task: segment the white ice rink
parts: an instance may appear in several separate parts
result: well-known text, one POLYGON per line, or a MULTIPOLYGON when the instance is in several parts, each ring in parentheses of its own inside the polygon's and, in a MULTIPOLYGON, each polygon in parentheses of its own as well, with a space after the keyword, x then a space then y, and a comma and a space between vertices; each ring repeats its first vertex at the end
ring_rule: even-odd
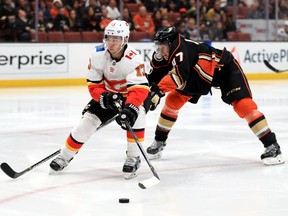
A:
MULTIPOLYGON (((250 130, 246 122, 238 117, 231 107, 221 101, 219 90, 213 90, 213 95, 203 97, 197 105, 188 104, 181 110, 179 118, 169 137, 168 143, 161 160, 151 162, 162 180, 159 184, 146 190, 137 187, 139 181, 152 177, 150 170, 143 158, 138 177, 131 180, 124 180, 121 171, 125 157, 126 144, 125 133, 115 122, 95 133, 65 170, 59 174, 50 175, 49 161, 16 179, 11 179, 0 170, 0 216, 7 216, 202 216, 288 216, 288 210, 288 125, 288 81, 254 81, 249 83, 255 100, 267 119, 270 127, 276 134, 283 153, 285 164, 276 166, 264 166, 259 159, 264 150, 263 146, 250 130), (130 204, 119 204, 118 198, 130 198, 130 204)), ((60 148, 65 141, 71 129, 79 121, 83 107, 91 99, 85 86, 80 87, 68 87, 0 89, 0 163, 6 162, 17 171, 22 171, 60 148)), ((152 142, 160 108, 147 114, 147 124, 145 148, 152 142)))

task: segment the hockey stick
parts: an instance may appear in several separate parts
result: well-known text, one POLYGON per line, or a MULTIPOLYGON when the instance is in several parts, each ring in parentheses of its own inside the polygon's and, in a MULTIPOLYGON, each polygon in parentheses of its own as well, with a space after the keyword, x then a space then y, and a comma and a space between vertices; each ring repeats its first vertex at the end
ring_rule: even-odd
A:
POLYGON ((278 73, 288 72, 288 68, 287 70, 281 70, 277 69, 270 64, 267 60, 264 60, 264 64, 270 69, 275 72, 278 73))
MULTIPOLYGON (((2 163, 1 166, 2 171, 11 178, 15 179, 30 171, 38 166, 43 163, 47 161, 57 155, 60 154, 61 149, 58 150, 50 155, 46 157, 40 161, 31 166, 24 170, 20 172, 16 172, 5 162, 2 163)), ((119 114, 117 114, 106 122, 100 125, 96 130, 97 131, 105 126, 106 126, 115 120, 118 115, 119 114)))
POLYGON ((154 176, 153 177, 142 181, 138 183, 139 187, 143 189, 146 189, 159 183, 160 181, 160 179, 156 171, 152 165, 145 152, 138 138, 134 132, 132 128, 128 122, 126 120, 125 124, 128 130, 132 135, 134 139, 142 154, 150 168, 154 176))

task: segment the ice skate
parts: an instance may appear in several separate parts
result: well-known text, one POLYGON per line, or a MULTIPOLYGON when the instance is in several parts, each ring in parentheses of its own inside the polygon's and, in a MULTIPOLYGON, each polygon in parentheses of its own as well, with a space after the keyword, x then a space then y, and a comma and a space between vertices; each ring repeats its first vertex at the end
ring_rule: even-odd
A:
POLYGON ((166 141, 160 141, 154 140, 150 147, 147 148, 147 151, 149 159, 154 160, 152 159, 157 159, 161 158, 162 154, 162 150, 163 152, 165 145, 166 147, 166 141))
POLYGON ((124 177, 125 179, 129 179, 133 178, 137 176, 137 172, 136 172, 139 167, 140 167, 141 163, 140 157, 139 156, 135 157, 127 156, 126 160, 123 167, 122 172, 124 173, 124 177))
POLYGON ((69 160, 64 159, 63 156, 60 155, 54 159, 50 164, 51 169, 54 171, 60 171, 64 169, 69 163, 73 158, 72 158, 69 160))
POLYGON ((266 148, 264 152, 261 156, 261 159, 265 165, 272 165, 283 164, 284 162, 284 160, 282 158, 280 147, 277 142, 267 147, 266 148))

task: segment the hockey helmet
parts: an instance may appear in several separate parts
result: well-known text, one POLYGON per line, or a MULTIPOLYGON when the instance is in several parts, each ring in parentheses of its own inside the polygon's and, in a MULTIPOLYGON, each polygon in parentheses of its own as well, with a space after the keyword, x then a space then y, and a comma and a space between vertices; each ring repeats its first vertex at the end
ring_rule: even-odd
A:
POLYGON ((168 44, 168 45, 170 48, 170 52, 171 54, 175 47, 175 43, 172 43, 178 38, 179 34, 175 27, 173 26, 169 26, 171 27, 166 27, 160 30, 155 34, 154 39, 154 46, 156 54, 158 54, 160 57, 160 49, 159 45, 164 44, 168 44))
POLYGON ((154 38, 154 42, 157 46, 158 45, 165 43, 168 43, 169 45, 177 38, 179 33, 178 32, 174 26, 169 26, 171 27, 166 27, 160 30, 155 34, 154 38))
POLYGON ((127 44, 130 32, 129 28, 129 24, 125 21, 121 20, 112 20, 105 29, 104 34, 104 41, 106 41, 108 35, 109 36, 121 36, 122 38, 122 42, 121 47, 123 47, 127 44))

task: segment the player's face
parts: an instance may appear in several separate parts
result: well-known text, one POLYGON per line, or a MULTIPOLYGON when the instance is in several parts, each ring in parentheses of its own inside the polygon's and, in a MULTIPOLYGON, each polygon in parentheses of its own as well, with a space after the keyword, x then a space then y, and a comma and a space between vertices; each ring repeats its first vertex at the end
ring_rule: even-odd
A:
POLYGON ((106 44, 107 48, 112 55, 118 53, 120 51, 122 43, 122 37, 120 36, 106 36, 108 37, 104 40, 106 40, 106 44))
POLYGON ((169 53, 170 49, 168 44, 164 43, 166 44, 162 44, 158 45, 158 51, 165 60, 168 61, 169 57, 169 53))

